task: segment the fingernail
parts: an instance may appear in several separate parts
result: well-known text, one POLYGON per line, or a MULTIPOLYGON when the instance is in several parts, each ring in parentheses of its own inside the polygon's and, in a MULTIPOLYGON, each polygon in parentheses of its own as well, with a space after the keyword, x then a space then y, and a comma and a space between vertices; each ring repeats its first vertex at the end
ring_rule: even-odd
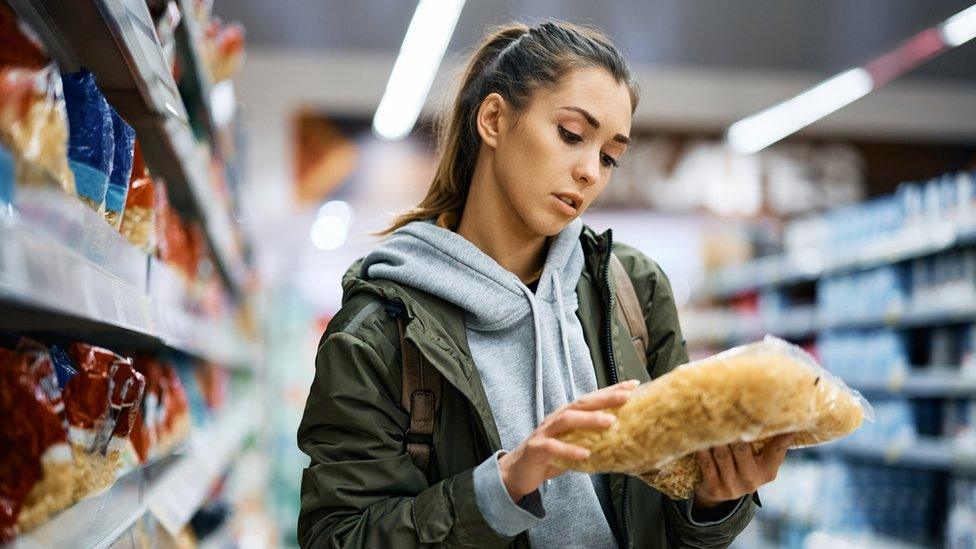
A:
POLYGON ((739 443, 734 446, 734 450, 740 453, 744 452, 748 449, 748 445, 744 443, 739 443))
POLYGON ((591 451, 587 449, 583 449, 578 453, 582 460, 583 459, 587 459, 591 455, 591 451))
POLYGON ((633 379, 629 380, 628 379, 625 383, 630 386, 636 386, 640 384, 639 380, 633 379))
POLYGON ((610 424, 614 423, 617 419, 616 415, 604 413, 602 416, 601 420, 605 423, 610 424))

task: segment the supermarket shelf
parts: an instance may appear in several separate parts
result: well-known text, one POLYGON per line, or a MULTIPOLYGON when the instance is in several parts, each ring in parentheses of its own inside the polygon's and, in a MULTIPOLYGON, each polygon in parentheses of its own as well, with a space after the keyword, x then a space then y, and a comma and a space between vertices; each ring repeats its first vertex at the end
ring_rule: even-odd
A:
POLYGON ((130 472, 122 477, 104 493, 81 501, 58 514, 35 530, 22 535, 3 549, 36 549, 52 547, 88 547, 98 549, 107 548, 147 512, 153 513, 162 525, 172 532, 181 529, 204 501, 209 490, 243 444, 251 428, 251 409, 246 399, 223 414, 207 428, 191 434, 191 443, 187 454, 174 454, 153 464, 130 472))
POLYGON ((819 330, 887 327, 905 329, 957 323, 970 321, 976 319, 976 302, 969 300, 960 300, 953 303, 946 303, 931 305, 908 306, 900 309, 892 309, 883 314, 843 319, 819 319, 819 330))
POLYGON ((888 465, 929 469, 969 475, 976 474, 976 451, 960 449, 949 439, 934 437, 918 437, 914 439, 889 443, 870 441, 844 440, 803 450, 813 452, 822 455, 848 457, 881 462, 888 465))
POLYGON ((252 346, 245 341, 230 319, 214 320, 195 314, 186 301, 188 293, 185 282, 167 266, 149 257, 129 243, 97 214, 80 201, 61 192, 22 188, 17 193, 17 212, 0 214, 0 296, 0 329, 18 333, 38 332, 72 336, 109 346, 116 346, 131 350, 145 350, 165 347, 231 367, 251 368, 254 364, 252 346))
POLYGON ((949 222, 931 223, 910 227, 870 245, 844 251, 817 249, 810 249, 788 254, 761 258, 742 265, 727 268, 708 278, 695 294, 697 299, 724 298, 763 287, 810 281, 829 273, 866 269, 934 254, 954 247, 976 242, 976 220, 968 220, 958 223, 949 222))
POLYGON ((881 314, 837 319, 825 318, 812 307, 804 307, 767 317, 756 314, 751 315, 719 309, 691 310, 681 314, 688 343, 694 345, 725 344, 757 340, 767 333, 791 340, 808 338, 822 331, 887 327, 898 329, 908 329, 976 321, 976 302, 964 299, 951 303, 907 307, 889 310, 881 314))
POLYGON ((11 0, 12 7, 37 33, 58 59, 64 58, 68 71, 83 65, 96 75, 99 85, 110 102, 136 130, 147 162, 154 174, 165 180, 171 204, 185 215, 202 222, 208 243, 215 256, 217 267, 232 293, 238 296, 246 268, 234 231, 235 222, 225 200, 216 201, 209 180, 208 163, 197 147, 188 123, 188 116, 159 44, 149 12, 143 0, 87 0, 75 2, 43 2, 39 0, 11 0))
POLYGON ((931 372, 900 372, 885 380, 848 381, 848 385, 864 394, 883 394, 895 396, 924 398, 925 397, 939 397, 946 398, 976 396, 976 378, 964 376, 955 373, 951 373, 949 367, 931 372))

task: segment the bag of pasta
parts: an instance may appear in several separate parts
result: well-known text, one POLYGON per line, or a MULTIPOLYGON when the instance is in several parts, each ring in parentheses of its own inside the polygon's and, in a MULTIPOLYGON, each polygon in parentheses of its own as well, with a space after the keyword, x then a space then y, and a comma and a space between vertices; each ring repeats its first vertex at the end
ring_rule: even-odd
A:
POLYGON ((839 439, 856 431, 864 419, 873 420, 872 407, 862 396, 819 365, 814 358, 800 348, 778 338, 767 336, 763 341, 734 348, 711 357, 683 365, 635 390, 626 403, 611 412, 619 419, 606 430, 573 430, 558 438, 589 449, 592 453, 586 460, 557 462, 559 466, 586 472, 621 472, 637 476, 672 499, 690 498, 702 477, 693 453, 697 451, 740 441, 751 442, 755 451, 759 451, 767 439, 783 433, 796 433, 792 448, 807 447, 839 439))

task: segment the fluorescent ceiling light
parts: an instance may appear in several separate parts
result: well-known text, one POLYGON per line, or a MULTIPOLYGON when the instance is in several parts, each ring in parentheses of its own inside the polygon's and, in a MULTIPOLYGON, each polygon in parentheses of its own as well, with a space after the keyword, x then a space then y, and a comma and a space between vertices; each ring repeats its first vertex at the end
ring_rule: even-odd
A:
POLYGON ((755 153, 849 104, 942 53, 976 38, 976 5, 972 5, 936 26, 927 28, 911 37, 898 47, 880 56, 861 67, 851 69, 826 81, 795 97, 768 109, 732 124, 726 134, 727 143, 732 148, 743 153, 755 153))
POLYGON ((728 129, 727 141, 732 148, 742 153, 755 153, 825 116, 855 101, 870 92, 873 86, 870 74, 862 68, 855 68, 831 78, 797 96, 768 109, 737 122, 728 129))
POLYGON ((976 4, 969 8, 953 16, 939 26, 944 41, 948 46, 953 47, 959 46, 975 38, 976 38, 976 4))
POLYGON ((386 139, 399 139, 406 136, 412 129, 419 115, 453 32, 465 0, 420 0, 407 31, 389 80, 373 120, 373 128, 377 135, 386 139))

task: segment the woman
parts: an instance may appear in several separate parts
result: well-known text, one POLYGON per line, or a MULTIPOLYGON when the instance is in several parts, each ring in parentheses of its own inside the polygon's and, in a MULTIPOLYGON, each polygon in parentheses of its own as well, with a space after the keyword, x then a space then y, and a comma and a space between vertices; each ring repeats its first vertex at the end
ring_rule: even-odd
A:
POLYGON ((607 186, 613 170, 625 152, 638 93, 622 55, 599 32, 563 23, 546 23, 532 28, 515 24, 494 32, 472 57, 444 133, 439 167, 426 198, 385 232, 392 236, 378 249, 353 266, 343 279, 344 303, 321 340, 314 380, 298 435, 299 446, 312 460, 303 477, 299 540, 306 547, 516 546, 551 547, 717 547, 727 545, 750 522, 757 500, 749 495, 775 476, 790 440, 780 438, 756 456, 746 444, 699 453, 704 479, 692 501, 674 502, 640 481, 620 474, 590 475, 554 468, 553 459, 585 459, 586 450, 553 437, 572 428, 607 428, 615 417, 601 410, 621 405, 638 384, 688 361, 669 284, 658 265, 632 248, 612 243, 612 233, 596 234, 577 219, 607 186), (431 440, 420 440, 402 403, 401 349, 420 354, 440 383, 431 440), (636 289, 649 335, 646 369, 621 320, 611 312, 610 251, 620 259, 636 289))

